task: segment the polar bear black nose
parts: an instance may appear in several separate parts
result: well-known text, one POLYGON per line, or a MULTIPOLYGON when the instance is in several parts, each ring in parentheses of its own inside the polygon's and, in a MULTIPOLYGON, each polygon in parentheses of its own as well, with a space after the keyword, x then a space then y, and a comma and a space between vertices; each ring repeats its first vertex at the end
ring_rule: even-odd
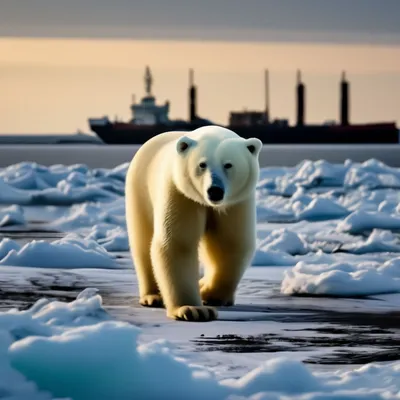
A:
POLYGON ((217 186, 211 186, 207 191, 208 196, 209 200, 214 201, 212 202, 217 202, 222 200, 224 196, 224 191, 221 187, 217 186))

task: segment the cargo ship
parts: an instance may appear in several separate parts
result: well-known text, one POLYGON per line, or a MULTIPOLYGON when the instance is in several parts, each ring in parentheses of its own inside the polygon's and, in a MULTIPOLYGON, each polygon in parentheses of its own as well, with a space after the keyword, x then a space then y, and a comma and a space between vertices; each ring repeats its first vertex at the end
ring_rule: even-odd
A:
POLYGON ((378 144, 399 143, 399 132, 395 122, 356 124, 351 124, 349 120, 349 84, 343 71, 340 85, 340 123, 333 122, 313 125, 305 123, 305 86, 302 81, 300 71, 297 72, 296 103, 296 125, 290 125, 287 119, 270 119, 269 106, 269 72, 265 70, 265 86, 266 102, 264 111, 251 111, 231 112, 228 125, 215 124, 208 119, 199 117, 197 113, 197 88, 194 82, 194 74, 192 69, 189 70, 189 120, 170 120, 169 115, 170 101, 158 105, 152 91, 152 73, 147 65, 145 72, 145 95, 138 104, 133 100, 131 107, 132 118, 129 122, 112 121, 106 116, 99 118, 89 118, 88 122, 91 130, 106 144, 117 145, 129 144, 136 145, 141 145, 154 136, 167 131, 190 131, 202 126, 211 125, 225 126, 245 138, 256 137, 266 144, 378 144))

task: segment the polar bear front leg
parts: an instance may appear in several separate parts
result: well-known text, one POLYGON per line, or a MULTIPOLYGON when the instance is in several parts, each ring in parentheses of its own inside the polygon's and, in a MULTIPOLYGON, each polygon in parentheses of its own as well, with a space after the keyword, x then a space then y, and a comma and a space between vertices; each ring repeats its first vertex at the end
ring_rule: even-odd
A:
POLYGON ((198 285, 199 273, 198 244, 205 225, 205 210, 186 198, 175 199, 169 202, 165 210, 156 210, 155 217, 155 229, 151 249, 151 256, 156 280, 162 296, 168 317, 179 320, 192 321, 210 321, 217 319, 217 312, 213 307, 203 306, 198 285))
POLYGON ((230 306, 234 304, 237 287, 245 271, 250 264, 253 257, 256 246, 256 214, 254 202, 252 199, 230 207, 226 211, 221 213, 215 212, 210 216, 211 220, 209 223, 210 229, 205 233, 201 243, 201 257, 204 264, 204 276, 199 282, 202 300, 204 305, 221 306, 230 306))

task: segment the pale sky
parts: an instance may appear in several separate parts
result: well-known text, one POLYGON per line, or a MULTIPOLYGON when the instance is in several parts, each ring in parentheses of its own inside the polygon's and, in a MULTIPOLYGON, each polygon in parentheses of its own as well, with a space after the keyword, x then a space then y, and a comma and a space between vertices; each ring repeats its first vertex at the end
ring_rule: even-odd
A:
POLYGON ((355 122, 380 120, 400 122, 400 27, 397 21, 400 10, 400 0, 338 0, 334 2, 325 0, 250 0, 245 2, 237 0, 149 0, 135 4, 127 0, 114 1, 112 7, 104 0, 1 0, 0 11, 0 133, 59 132, 88 131, 87 118, 108 114, 112 119, 117 115, 122 119, 130 118, 129 105, 133 92, 139 99, 144 93, 143 77, 145 65, 150 65, 154 76, 154 92, 160 102, 171 100, 171 117, 187 118, 187 78, 189 68, 194 68, 199 91, 199 115, 226 124, 229 111, 246 108, 259 109, 264 108, 263 69, 270 68, 271 110, 274 117, 288 117, 293 123, 295 106, 294 90, 296 68, 301 68, 307 88, 306 118, 308 122, 320 122, 327 119, 338 119, 338 84, 342 69, 346 69, 351 83, 351 119, 355 122))
POLYGON ((118 0, 2 0, 0 8, 0 35, 23 36, 69 37, 113 37, 163 39, 209 39, 241 41, 257 40, 266 41, 276 40, 283 41, 320 41, 400 43, 400 26, 398 22, 400 11, 400 2, 396 0, 203 0, 148 0, 144 1, 118 0))

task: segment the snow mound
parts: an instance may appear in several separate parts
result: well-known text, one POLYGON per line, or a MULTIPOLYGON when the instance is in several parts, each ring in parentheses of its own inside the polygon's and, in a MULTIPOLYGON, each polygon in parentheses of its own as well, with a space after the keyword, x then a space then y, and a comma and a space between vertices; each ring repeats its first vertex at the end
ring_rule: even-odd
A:
POLYGON ((26 223, 23 208, 17 205, 14 205, 0 209, 0 227, 3 227, 17 225, 23 225, 26 223))
POLYGON ((92 240, 83 240, 73 235, 69 235, 62 239, 51 242, 47 242, 42 240, 35 240, 22 246, 16 242, 9 239, 3 239, 0 243, 0 266, 14 266, 29 267, 52 268, 120 268, 115 258, 108 253, 104 248, 92 240))
MULTIPOLYGON (((56 229, 64 231, 70 231, 85 227, 93 227, 94 225, 103 223, 113 225, 124 226, 125 222, 124 213, 124 209, 117 212, 115 208, 109 209, 100 204, 84 203, 72 206, 66 215, 59 218, 50 223, 49 226, 56 229)), ((115 206, 114 203, 111 204, 115 206)))
POLYGON ((319 187, 344 187, 347 189, 365 188, 363 189, 390 188, 400 188, 400 170, 397 168, 390 167, 379 161, 374 159, 370 159, 362 163, 357 163, 347 160, 342 164, 333 164, 323 160, 314 161, 308 160, 303 161, 293 168, 266 168, 261 170, 258 189, 268 190, 276 194, 278 193, 287 195, 292 194, 300 187, 306 188, 319 187))
POLYGON ((86 239, 94 240, 100 245, 104 247, 107 251, 112 252, 120 252, 129 251, 129 243, 128 236, 126 230, 119 226, 115 227, 105 224, 99 224, 94 226, 86 237, 86 239))
POLYGON ((105 202, 112 201, 124 194, 124 184, 128 163, 119 166, 111 170, 103 169, 90 169, 85 165, 73 165, 69 166, 55 165, 48 167, 34 163, 25 162, 12 165, 0 171, 0 203, 25 205, 30 204, 40 204, 69 205, 82 202, 95 201, 105 202))
POLYGON ((98 399, 154 399, 161 398, 211 400, 234 399, 285 399, 289 400, 330 399, 398 399, 400 388, 400 362, 383 365, 373 364, 365 365, 353 371, 331 371, 315 374, 299 361, 282 358, 270 359, 238 379, 218 380, 212 372, 175 355, 173 347, 166 340, 157 340, 151 343, 140 344, 140 329, 128 323, 111 320, 102 307, 101 298, 94 289, 86 289, 72 303, 50 302, 44 299, 38 301, 27 311, 12 310, 0 313, 0 378, 0 393, 11 399, 31 399, 70 398, 76 400, 98 399))
POLYGON ((365 241, 361 240, 353 243, 341 246, 341 249, 347 252, 355 254, 380 253, 388 252, 392 252, 396 253, 400 252, 400 245, 399 238, 395 236, 392 232, 383 230, 374 229, 365 241))
POLYGON ((264 252, 276 251, 280 251, 285 252, 292 255, 301 254, 305 254, 309 252, 308 244, 301 236, 294 232, 287 229, 277 229, 279 230, 274 230, 263 240, 257 245, 258 249, 264 252))
POLYGON ((370 159, 363 163, 356 163, 348 160, 341 164, 333 164, 323 160, 315 161, 305 160, 292 168, 265 168, 261 170, 257 190, 258 214, 261 221, 319 221, 333 219, 340 219, 355 211, 362 212, 373 212, 382 211, 399 216, 400 206, 400 169, 390 167, 374 159, 370 159))
POLYGON ((301 203, 297 202, 293 204, 294 214, 298 220, 304 220, 313 221, 318 220, 337 219, 342 218, 346 216, 350 213, 348 209, 344 207, 332 200, 327 198, 314 198, 305 208, 301 207, 301 203))
POLYGON ((281 284, 281 293, 290 295, 303 294, 313 295, 349 297, 360 296, 369 296, 379 294, 396 293, 400 292, 400 258, 394 258, 380 265, 379 263, 362 261, 357 263, 311 264, 300 261, 290 270, 284 271, 284 278, 281 284))
POLYGON ((296 264, 296 259, 292 256, 284 252, 278 251, 264 251, 257 249, 253 257, 251 264, 253 266, 292 266, 296 264))
POLYGON ((370 230, 376 229, 399 230, 400 228, 400 216, 394 216, 381 212, 375 212, 355 211, 350 215, 342 221, 339 222, 336 229, 340 232, 348 232, 353 234, 360 233, 370 230))

